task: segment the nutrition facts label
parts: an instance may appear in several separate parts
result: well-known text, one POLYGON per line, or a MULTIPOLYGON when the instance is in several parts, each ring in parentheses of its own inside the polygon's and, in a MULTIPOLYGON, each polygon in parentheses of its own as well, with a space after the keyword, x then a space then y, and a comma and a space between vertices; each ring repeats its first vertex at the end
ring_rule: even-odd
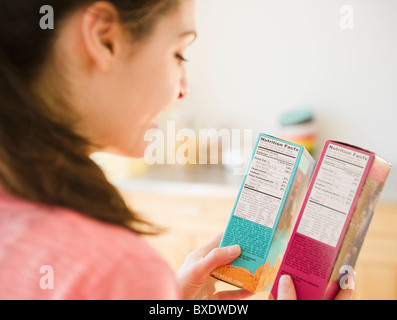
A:
POLYGON ((318 172, 300 222, 297 231, 299 233, 334 247, 336 247, 344 225, 357 192, 366 167, 369 159, 369 155, 334 144, 330 143, 322 160, 321 166, 318 172))
POLYGON ((266 137, 261 136, 254 154, 251 165, 240 194, 235 210, 234 215, 264 226, 272 229, 276 219, 283 199, 286 193, 300 150, 297 146, 266 137))

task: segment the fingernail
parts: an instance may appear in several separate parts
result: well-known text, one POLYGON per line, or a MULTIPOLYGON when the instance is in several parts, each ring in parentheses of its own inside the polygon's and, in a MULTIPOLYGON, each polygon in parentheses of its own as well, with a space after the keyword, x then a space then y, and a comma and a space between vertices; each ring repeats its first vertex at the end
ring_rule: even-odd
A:
POLYGON ((283 290, 286 290, 290 288, 292 284, 292 280, 290 276, 288 275, 282 275, 279 280, 279 288, 283 290))
POLYGON ((239 245, 233 245, 228 248, 229 254, 232 256, 239 256, 241 251, 239 245))

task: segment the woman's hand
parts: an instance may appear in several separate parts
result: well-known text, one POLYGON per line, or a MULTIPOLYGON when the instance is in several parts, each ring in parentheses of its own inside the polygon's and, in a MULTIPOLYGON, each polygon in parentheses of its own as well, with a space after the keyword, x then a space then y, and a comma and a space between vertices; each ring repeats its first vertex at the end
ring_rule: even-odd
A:
MULTIPOLYGON (((177 278, 182 290, 182 298, 186 300, 200 299, 217 300, 224 300, 243 299, 252 296, 254 293, 241 289, 216 292, 215 283, 218 281, 209 275, 214 269, 220 266, 228 264, 234 260, 241 254, 241 248, 237 245, 227 247, 219 248, 222 234, 219 234, 203 246, 190 253, 187 257, 183 265, 177 273, 177 278)), ((290 277, 286 275, 280 277, 278 289, 278 300, 297 300, 295 288, 290 277)), ((350 300, 353 294, 353 290, 349 289, 339 290, 335 300, 350 300)))
MULTIPOLYGON (((286 275, 284 275, 280 277, 278 288, 278 300, 297 300, 296 292, 294 286, 293 282, 290 276, 286 275)), ((334 300, 351 300, 352 298, 353 293, 353 289, 340 289, 334 300)))
POLYGON ((241 248, 237 245, 227 247, 219 248, 222 234, 219 234, 203 246, 190 253, 187 257, 183 265, 177 273, 177 278, 182 290, 183 299, 188 300, 198 299, 221 300, 243 299, 255 294, 245 290, 233 290, 216 292, 215 285, 217 280, 208 275, 217 267, 228 264, 234 260, 241 254, 241 248))

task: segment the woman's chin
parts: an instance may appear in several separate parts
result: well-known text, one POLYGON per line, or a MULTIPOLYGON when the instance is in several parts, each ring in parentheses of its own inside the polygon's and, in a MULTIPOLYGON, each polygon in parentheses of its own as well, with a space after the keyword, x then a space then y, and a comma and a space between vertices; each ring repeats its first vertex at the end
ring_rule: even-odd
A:
POLYGON ((153 140, 153 136, 157 133, 159 129, 157 124, 153 122, 147 125, 144 132, 141 134, 139 138, 137 137, 130 139, 125 139, 116 144, 110 145, 106 147, 101 150, 96 151, 103 152, 113 154, 126 157, 135 158, 143 158, 145 155, 145 150, 153 140))
POLYGON ((110 146, 101 150, 98 151, 124 157, 133 158, 143 158, 145 153, 145 150, 148 145, 148 142, 144 141, 137 143, 132 146, 110 146))

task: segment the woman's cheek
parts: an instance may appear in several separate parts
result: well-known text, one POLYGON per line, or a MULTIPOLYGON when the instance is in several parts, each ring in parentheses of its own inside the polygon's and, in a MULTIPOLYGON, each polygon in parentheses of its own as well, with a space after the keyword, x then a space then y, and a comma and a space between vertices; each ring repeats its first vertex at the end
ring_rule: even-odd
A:
POLYGON ((165 103, 166 107, 168 107, 174 103, 178 98, 180 94, 181 90, 181 75, 180 68, 175 68, 177 69, 174 69, 170 72, 167 80, 166 93, 167 98, 165 99, 165 103))

